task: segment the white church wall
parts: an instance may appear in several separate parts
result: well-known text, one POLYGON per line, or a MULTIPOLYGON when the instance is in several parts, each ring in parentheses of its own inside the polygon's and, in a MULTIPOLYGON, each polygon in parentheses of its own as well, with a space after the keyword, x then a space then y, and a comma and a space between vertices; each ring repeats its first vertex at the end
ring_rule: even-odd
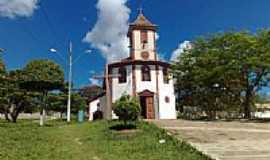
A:
MULTIPOLYGON (((124 94, 132 94, 132 66, 130 65, 131 66, 126 66, 127 72, 127 82, 125 83, 119 83, 119 82, 118 78, 113 78, 112 81, 112 101, 113 103, 117 100, 124 94)), ((118 74, 118 72, 119 68, 114 68, 113 70, 113 74, 118 74)))
POLYGON ((100 105, 100 99, 97 99, 89 103, 89 121, 93 121, 93 117, 94 113, 98 110, 98 105, 100 105))
POLYGON ((172 78, 167 85, 166 83, 165 85, 164 80, 162 67, 160 67, 159 74, 159 111, 159 118, 162 119, 176 119, 176 109, 175 98, 173 81, 172 78), (170 98, 169 99, 169 102, 166 102, 166 97, 170 98))
POLYGON ((157 93, 156 92, 156 75, 155 66, 151 65, 153 66, 149 65, 149 66, 151 70, 151 81, 142 81, 141 67, 142 67, 141 65, 137 65, 136 68, 136 91, 137 93, 141 92, 145 90, 149 90, 149 91, 157 93))

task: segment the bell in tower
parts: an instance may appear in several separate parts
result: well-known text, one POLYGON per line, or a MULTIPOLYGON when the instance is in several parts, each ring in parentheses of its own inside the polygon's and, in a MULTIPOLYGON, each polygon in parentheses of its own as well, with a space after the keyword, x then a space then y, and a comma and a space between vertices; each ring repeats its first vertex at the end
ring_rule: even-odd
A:
POLYGON ((152 61, 157 60, 156 49, 156 32, 157 26, 152 23, 143 15, 142 10, 140 10, 140 12, 134 22, 130 24, 128 34, 129 40, 130 38, 130 56, 132 60, 150 60, 152 61))

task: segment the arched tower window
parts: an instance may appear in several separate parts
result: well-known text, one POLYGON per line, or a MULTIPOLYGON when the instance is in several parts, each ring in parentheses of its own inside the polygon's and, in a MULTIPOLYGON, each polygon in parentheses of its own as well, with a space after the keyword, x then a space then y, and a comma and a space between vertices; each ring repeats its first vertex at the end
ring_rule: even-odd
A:
POLYGON ((142 76, 142 81, 151 81, 151 72, 149 71, 151 71, 149 66, 145 66, 147 65, 143 66, 142 66, 141 70, 142 76))
POLYGON ((141 30, 141 43, 144 45, 148 43, 148 39, 147 30, 141 30))
POLYGON ((169 82, 169 76, 168 69, 164 67, 163 70, 163 80, 165 84, 168 84, 169 82))
POLYGON ((119 76, 118 80, 119 78, 119 83, 126 83, 127 81, 127 72, 125 67, 121 67, 120 69, 119 67, 119 73, 118 71, 119 76))

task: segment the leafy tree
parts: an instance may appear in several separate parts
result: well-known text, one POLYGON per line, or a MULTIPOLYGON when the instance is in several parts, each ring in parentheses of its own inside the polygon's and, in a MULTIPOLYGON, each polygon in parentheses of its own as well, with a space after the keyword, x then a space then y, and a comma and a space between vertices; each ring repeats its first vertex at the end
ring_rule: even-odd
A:
MULTIPOLYGON (((1 55, 0 57, 0 113, 5 113, 5 109, 6 101, 5 97, 6 93, 6 86, 5 88, 6 80, 6 71, 4 63, 2 60, 1 55)), ((6 119, 8 119, 7 114, 5 114, 6 119)))
POLYGON ((47 107, 47 96, 49 91, 60 89, 62 88, 64 81, 64 75, 63 71, 59 65, 49 60, 34 60, 30 62, 29 62, 24 69, 24 74, 23 79, 25 80, 21 83, 21 87, 31 91, 33 91, 41 93, 42 95, 40 98, 41 103, 42 101, 41 108, 40 125, 42 126, 44 123, 45 113, 46 115, 45 111, 47 107))
POLYGON ((21 112, 28 110, 28 111, 32 109, 34 93, 28 92, 24 89, 21 89, 19 85, 21 80, 22 75, 22 71, 20 70, 16 70, 14 71, 10 71, 7 75, 5 79, 5 83, 6 82, 4 87, 5 93, 3 97, 5 103, 2 108, 4 113, 7 120, 16 123, 18 117, 21 112))
POLYGON ((239 59, 239 63, 241 67, 241 76, 244 86, 244 90, 245 96, 243 105, 244 107, 245 118, 250 118, 251 116, 251 110, 253 103, 254 105, 254 100, 256 92, 260 90, 262 87, 266 87, 269 86, 270 74, 270 42, 269 38, 270 34, 270 30, 261 30, 257 32, 257 34, 250 38, 248 42, 244 47, 246 48, 242 53, 238 52, 239 59))
POLYGON ((184 105, 201 106, 210 114, 219 110, 227 109, 231 106, 243 106, 245 117, 250 119, 250 114, 255 92, 262 87, 267 85, 269 73, 270 57, 269 53, 270 51, 269 30, 258 31, 258 34, 251 34, 247 32, 231 32, 213 35, 205 38, 198 38, 193 44, 192 48, 184 52, 173 65, 174 70, 174 74, 177 80, 176 86, 180 99, 185 99, 184 105))
POLYGON ((140 104, 137 99, 128 95, 125 95, 123 96, 113 104, 113 109, 115 113, 119 118, 119 120, 125 121, 124 122, 124 124, 127 125, 127 122, 132 121, 133 121, 137 120, 141 112, 141 109, 140 104))
POLYGON ((191 49, 185 51, 179 58, 177 62, 173 66, 176 79, 177 79, 176 87, 178 91, 180 102, 182 102, 182 105, 192 106, 196 106, 200 107, 207 113, 208 117, 212 119, 215 118, 217 111, 223 110, 227 107, 232 106, 237 106, 240 102, 241 85, 239 81, 234 79, 233 77, 238 78, 239 73, 237 69, 238 66, 234 65, 232 57, 233 52, 227 51, 227 47, 224 43, 232 44, 234 43, 229 41, 233 38, 231 38, 231 33, 224 34, 226 35, 220 34, 216 35, 205 38, 200 38, 196 40, 193 44, 191 49), (237 99, 232 101, 228 99, 233 99, 237 99))
POLYGON ((63 114, 66 112, 67 108, 67 94, 65 94, 61 92, 59 93, 50 93, 48 96, 48 101, 49 109, 52 111, 59 112, 60 114, 61 119, 63 118, 63 114))

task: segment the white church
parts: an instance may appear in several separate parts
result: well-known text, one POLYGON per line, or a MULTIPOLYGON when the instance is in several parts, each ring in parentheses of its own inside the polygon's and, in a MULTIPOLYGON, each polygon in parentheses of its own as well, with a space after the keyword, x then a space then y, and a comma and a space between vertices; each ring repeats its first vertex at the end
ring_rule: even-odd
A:
POLYGON ((109 110, 112 114, 108 114, 111 118, 114 114, 110 109, 113 103, 123 95, 126 94, 137 97, 139 100, 142 108, 141 117, 145 119, 176 119, 176 115, 175 98, 173 80, 169 72, 170 68, 170 64, 162 61, 159 62, 156 47, 156 36, 157 26, 150 22, 141 12, 133 23, 130 24, 128 33, 128 37, 130 41, 130 55, 129 57, 118 62, 112 63, 107 65, 107 70, 106 75, 108 78, 104 82, 104 88, 106 88, 106 93, 99 96, 91 100, 89 104, 89 120, 93 120, 93 115, 98 109, 104 113, 109 110), (119 75, 117 76, 109 76, 111 75, 119 75))

